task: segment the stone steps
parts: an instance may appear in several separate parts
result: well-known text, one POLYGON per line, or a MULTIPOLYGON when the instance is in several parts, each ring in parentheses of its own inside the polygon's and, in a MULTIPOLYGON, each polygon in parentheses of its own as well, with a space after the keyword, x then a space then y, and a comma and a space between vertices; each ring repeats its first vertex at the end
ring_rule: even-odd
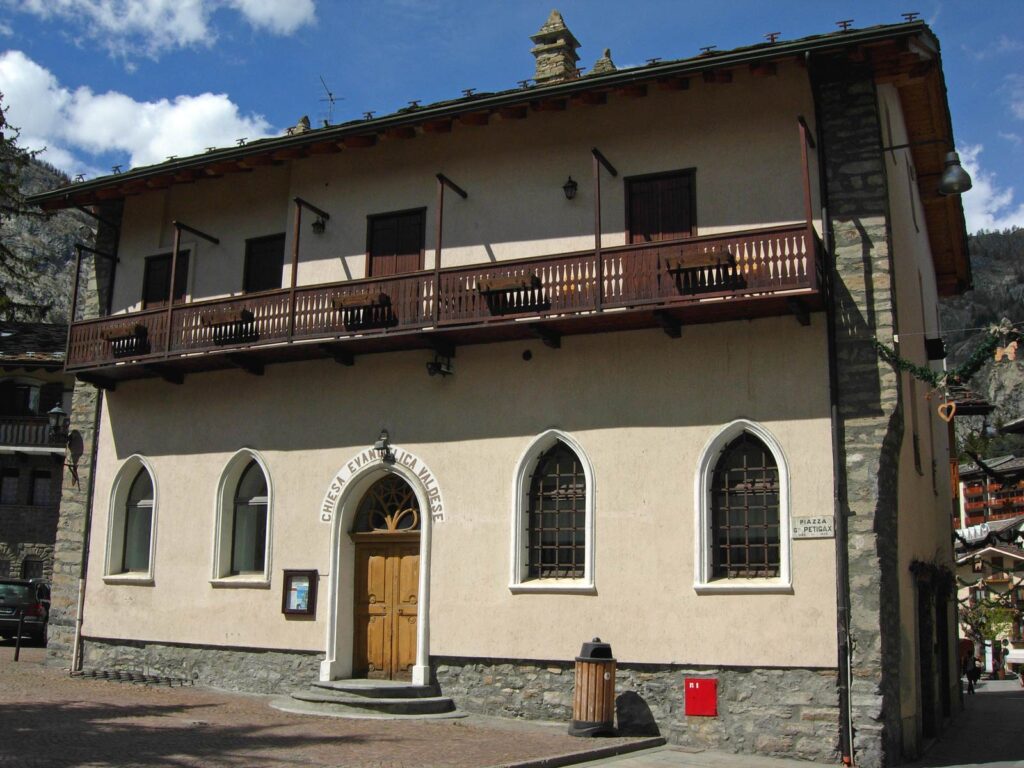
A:
POLYGON ((399 682, 370 680, 339 680, 326 682, 315 682, 310 688, 271 700, 271 706, 284 711, 325 716, 356 718, 447 718, 464 716, 455 711, 455 705, 449 697, 441 696, 435 686, 413 685, 399 682))

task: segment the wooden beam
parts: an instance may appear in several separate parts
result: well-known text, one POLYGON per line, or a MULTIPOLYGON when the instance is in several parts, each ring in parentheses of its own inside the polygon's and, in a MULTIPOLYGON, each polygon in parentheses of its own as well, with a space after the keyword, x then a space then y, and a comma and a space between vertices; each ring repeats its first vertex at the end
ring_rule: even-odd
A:
POLYGON ((663 90, 674 91, 679 91, 688 90, 690 85, 689 79, 685 77, 670 77, 658 81, 658 87, 663 90))
POLYGON ((713 70, 711 71, 706 71, 702 73, 703 79, 705 83, 726 84, 733 82, 733 76, 731 71, 727 70, 713 70))
POLYGON ((778 68, 776 62, 756 62, 749 65, 750 74, 756 77, 763 77, 776 76, 778 72, 778 68))
POLYGON ((275 160, 287 160, 300 159, 306 157, 307 153, 305 147, 280 148, 272 153, 272 158, 275 160))
POLYGON ((267 153, 265 154, 256 155, 246 157, 244 162, 248 165, 253 166, 267 166, 278 165, 279 161, 275 160, 271 153, 267 153))
POLYGON ((353 149, 362 148, 368 148, 374 146, 377 142, 377 138, 376 134, 365 134, 363 135, 358 135, 346 136, 341 139, 342 144, 347 148, 353 149))
POLYGON ((567 104, 567 99, 547 99, 533 102, 532 101, 531 106, 534 111, 543 112, 550 112, 565 111, 567 104))
POLYGON ((322 350, 325 354, 333 359, 336 363, 348 367, 354 366, 355 358, 353 354, 342 347, 330 344, 321 344, 317 347, 322 350))
POLYGON ((148 189, 156 190, 160 190, 168 188, 174 183, 173 177, 166 175, 163 175, 151 178, 146 181, 146 185, 148 189))
POLYGON ((663 310, 656 310, 654 313, 655 318, 666 334, 671 338, 681 338, 682 321, 663 310))
POLYGON ((531 331, 536 337, 542 341, 544 345, 554 349, 559 349, 561 345, 561 334, 550 328, 537 324, 533 324, 529 326, 531 331))
POLYGON ((504 119, 510 120, 515 119, 525 119, 528 114, 528 107, 525 105, 512 105, 499 108, 499 115, 504 119))
POLYGON ((469 126, 484 126, 488 125, 490 117, 490 113, 485 111, 481 112, 471 112, 465 113, 459 116, 458 119, 461 124, 469 126))
POLYGON ((150 363, 143 366, 146 370, 152 371, 166 381, 178 385, 184 384, 184 373, 167 365, 159 363, 150 363))
POLYGON ((810 321, 809 312, 804 302, 798 298, 791 297, 786 300, 787 306, 795 317, 801 326, 810 326, 810 321))
POLYGON ((444 357, 452 358, 456 356, 456 345, 450 341, 440 337, 435 334, 423 334, 422 338, 426 341, 427 345, 438 355, 444 357))
POLYGON ((616 94, 629 98, 639 98, 647 96, 648 91, 646 84, 629 84, 621 87, 616 90, 616 94))
POLYGON ((603 91, 586 91, 572 97, 573 102, 588 105, 603 105, 607 103, 607 92, 603 91))
POLYGON ((396 126, 386 129, 385 134, 386 138, 391 139, 412 139, 416 137, 416 131, 414 127, 410 126, 396 126))
POLYGON ((264 363, 252 355, 243 353, 227 353, 224 358, 231 364, 253 375, 260 376, 264 374, 264 363))
POLYGON ((425 121, 422 127, 424 132, 433 134, 450 133, 452 128, 452 120, 448 118, 440 118, 438 119, 425 121))
POLYGON ((99 389, 107 391, 114 391, 117 383, 113 380, 93 373, 80 373, 75 376, 77 380, 96 387, 99 389))
POLYGON ((335 154, 342 151, 341 147, 338 146, 336 142, 330 141, 323 141, 309 146, 309 155, 318 155, 335 154))

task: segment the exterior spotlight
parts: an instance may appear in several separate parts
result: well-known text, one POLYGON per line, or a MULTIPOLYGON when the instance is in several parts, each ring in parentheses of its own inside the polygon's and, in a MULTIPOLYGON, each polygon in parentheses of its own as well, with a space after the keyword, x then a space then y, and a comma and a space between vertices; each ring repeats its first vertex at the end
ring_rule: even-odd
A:
POLYGON ((382 429, 378 439, 374 444, 373 448, 384 462, 389 463, 393 463, 395 459, 390 443, 388 430, 382 429))
POLYGON ((565 183, 562 187, 567 200, 573 200, 576 194, 578 188, 578 184, 570 175, 565 183))
POLYGON ((973 185, 969 174, 963 169, 957 152, 951 151, 946 154, 945 161, 945 168, 940 181, 938 190, 941 195, 958 195, 970 190, 973 185))
POLYGON ((49 438, 51 443, 66 443, 69 438, 69 417, 62 408, 58 404, 47 413, 49 428, 49 438))
POLYGON ((316 220, 312 224, 312 229, 314 233, 318 235, 322 235, 325 231, 326 225, 326 221, 322 216, 318 216, 316 220))
POLYGON ((435 356, 434 360, 427 363, 426 368, 429 376, 440 375, 442 378, 453 374, 454 372, 450 357, 445 357, 435 356))

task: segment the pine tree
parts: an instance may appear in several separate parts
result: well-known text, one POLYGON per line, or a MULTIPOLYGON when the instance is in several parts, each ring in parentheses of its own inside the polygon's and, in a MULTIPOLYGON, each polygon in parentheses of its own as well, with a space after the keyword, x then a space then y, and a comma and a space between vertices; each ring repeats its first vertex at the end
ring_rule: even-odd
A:
POLYGON ((2 92, 0 94, 0 316, 8 320, 16 319, 39 320, 48 310, 48 306, 15 302, 10 295, 10 287, 16 283, 30 279, 32 274, 32 265, 29 259, 11 246, 10 239, 4 235, 5 224, 15 217, 46 218, 46 213, 28 204, 20 186, 23 171, 36 154, 18 146, 19 130, 7 124, 2 92))

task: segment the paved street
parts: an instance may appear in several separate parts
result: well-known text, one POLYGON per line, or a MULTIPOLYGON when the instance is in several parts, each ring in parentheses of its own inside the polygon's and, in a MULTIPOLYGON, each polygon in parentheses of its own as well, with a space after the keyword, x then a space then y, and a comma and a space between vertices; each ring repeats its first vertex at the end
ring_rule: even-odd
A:
POLYGON ((65 671, 43 666, 44 649, 22 648, 21 661, 15 665, 13 642, 0 642, 0 765, 21 768, 184 767, 278 768, 299 766, 361 768, 408 768, 426 766, 476 768, 556 758, 587 749, 621 747, 639 741, 635 739, 585 740, 567 736, 565 724, 547 725, 478 717, 450 720, 420 721, 353 720, 292 715, 269 708, 267 696, 233 694, 196 687, 172 688, 69 677, 65 671))
MULTIPOLYGON (((271 709, 265 696, 234 694, 202 688, 165 688, 70 677, 63 671, 42 666, 43 649, 23 647, 20 663, 13 663, 13 644, 4 641, 0 648, 0 765, 22 768, 186 767, 275 768, 297 766, 362 768, 528 766, 577 764, 621 768, 805 768, 821 764, 667 747, 597 760, 581 752, 622 749, 637 741, 629 739, 578 739, 567 736, 564 724, 544 724, 473 716, 457 720, 417 721, 349 720, 291 715, 271 709)), ((1016 681, 982 681, 976 696, 966 697, 967 710, 912 768, 1024 767, 1024 691, 1016 681)))

